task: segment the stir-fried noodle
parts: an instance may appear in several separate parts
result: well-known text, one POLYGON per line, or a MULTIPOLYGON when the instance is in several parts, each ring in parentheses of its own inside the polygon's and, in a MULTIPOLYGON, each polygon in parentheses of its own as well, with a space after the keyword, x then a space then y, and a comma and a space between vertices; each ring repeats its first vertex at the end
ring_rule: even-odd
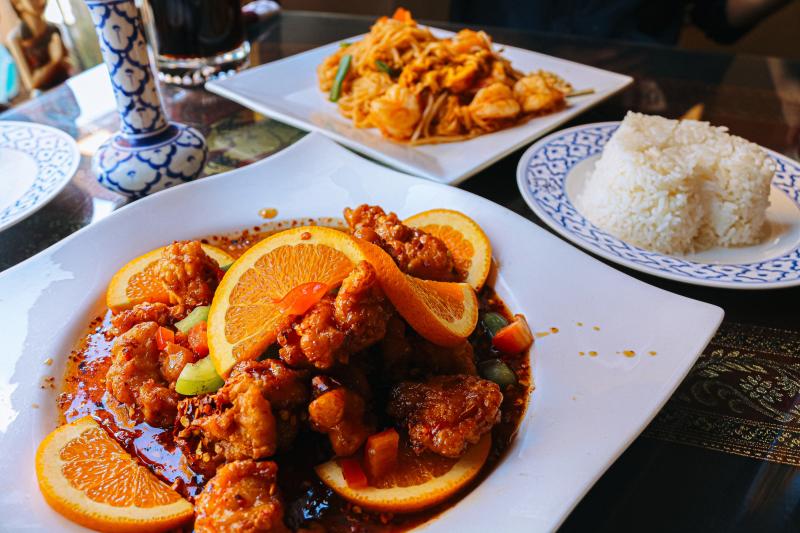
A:
POLYGON ((533 117, 557 111, 566 106, 566 97, 572 90, 571 85, 553 73, 542 71, 525 74, 517 70, 493 48, 491 38, 483 31, 463 30, 451 38, 439 39, 426 28, 418 26, 408 11, 401 8, 391 18, 383 17, 376 22, 363 40, 343 44, 338 51, 324 60, 317 69, 321 90, 329 92, 344 116, 351 118, 358 128, 376 127, 387 137, 395 141, 413 144, 423 144, 457 141, 520 124, 533 117))

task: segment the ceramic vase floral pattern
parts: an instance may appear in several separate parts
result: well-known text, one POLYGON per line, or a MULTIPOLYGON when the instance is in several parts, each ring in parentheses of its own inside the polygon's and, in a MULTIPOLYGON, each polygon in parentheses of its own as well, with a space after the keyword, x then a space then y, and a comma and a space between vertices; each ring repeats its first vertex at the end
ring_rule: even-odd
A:
POLYGON ((85 0, 96 27, 102 53, 110 74, 121 122, 119 132, 100 147, 93 159, 93 169, 99 182, 108 189, 135 198, 141 197, 174 185, 195 179, 203 169, 207 154, 205 138, 194 128, 167 120, 150 64, 143 29, 133 0, 85 0))

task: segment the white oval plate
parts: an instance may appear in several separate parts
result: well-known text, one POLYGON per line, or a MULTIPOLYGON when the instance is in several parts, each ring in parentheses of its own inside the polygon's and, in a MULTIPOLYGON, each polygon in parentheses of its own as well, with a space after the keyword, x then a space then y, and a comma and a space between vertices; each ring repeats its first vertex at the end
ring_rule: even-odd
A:
POLYGON ((517 183, 523 197, 534 213, 556 232, 584 249, 626 267, 664 278, 697 285, 737 289, 772 289, 800 285, 800 164, 778 153, 767 150, 776 163, 777 170, 772 183, 770 198, 771 205, 767 212, 769 235, 762 244, 747 247, 727 248, 719 247, 684 256, 670 256, 642 249, 621 240, 593 225, 575 207, 574 200, 581 192, 604 146, 620 122, 604 122, 573 127, 550 135, 533 144, 523 155, 517 167, 517 183))
POLYGON ((46 204, 65 187, 76 171, 80 162, 80 154, 74 139, 62 131, 52 127, 34 123, 10 121, 0 121, 0 231, 31 215, 46 204))
POLYGON ((495 288, 513 311, 526 314, 535 331, 548 332, 535 341, 532 368, 537 387, 516 439, 496 469, 461 502, 421 528, 427 531, 547 531, 557 528, 577 502, 648 423, 680 383, 720 323, 723 310, 651 287, 599 262, 503 207, 464 191, 404 175, 361 158, 320 135, 312 133, 288 149, 248 167, 170 189, 138 201, 85 228, 34 257, 0 274, 0 337, 3 341, 0 376, 0 530, 73 531, 81 530, 48 508, 37 488, 33 458, 38 443, 57 425, 56 391, 44 379, 63 376, 65 359, 92 317, 102 313, 106 285, 116 270, 128 260, 174 239, 195 238, 262 224, 259 210, 277 207, 279 219, 340 217, 343 207, 367 202, 379 204, 404 216, 440 206, 459 210, 474 218, 490 237, 499 267, 495 288), (636 350, 637 357, 621 356, 621 350, 636 350))

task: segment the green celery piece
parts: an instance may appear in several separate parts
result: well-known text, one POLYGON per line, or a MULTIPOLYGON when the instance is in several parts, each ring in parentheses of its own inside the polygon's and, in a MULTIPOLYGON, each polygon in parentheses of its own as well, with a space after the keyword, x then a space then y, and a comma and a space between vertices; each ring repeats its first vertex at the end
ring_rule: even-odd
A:
POLYGON ((186 333, 199 323, 208 321, 209 306, 199 306, 194 309, 182 320, 175 324, 176 328, 183 333, 186 333))
POLYGON ((224 385, 224 381, 217 373, 214 367, 213 362, 209 356, 207 356, 195 363, 189 363, 183 368, 175 385, 175 390, 180 394, 187 396, 192 396, 201 394, 214 392, 224 385))

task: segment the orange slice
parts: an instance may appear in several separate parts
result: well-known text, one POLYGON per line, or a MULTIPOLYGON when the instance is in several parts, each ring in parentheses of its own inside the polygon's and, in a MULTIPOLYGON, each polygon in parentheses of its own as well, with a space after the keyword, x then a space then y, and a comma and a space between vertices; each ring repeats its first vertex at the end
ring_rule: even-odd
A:
POLYGON ((466 486, 478 475, 488 456, 491 445, 491 436, 487 434, 475 445, 471 446, 463 456, 457 460, 442 457, 427 453, 418 457, 403 447, 397 465, 392 473, 379 480, 371 480, 373 486, 352 489, 345 480, 340 466, 337 460, 331 460, 314 468, 320 479, 340 496, 353 503, 377 512, 403 513, 418 511, 435 505, 444 501, 466 486))
MULTIPOLYGON (((130 308, 139 303, 146 302, 159 303, 169 303, 169 296, 156 277, 153 271, 156 262, 161 256, 163 247, 151 251, 132 260, 122 267, 112 278, 107 290, 106 297, 107 306, 114 312, 130 308)), ((204 243, 202 247, 206 254, 218 262, 220 267, 230 265, 235 259, 221 249, 204 243)))
POLYGON ((65 517, 86 527, 102 531, 128 532, 139 531, 163 531, 177 527, 193 518, 193 506, 134 459, 90 417, 86 417, 60 427, 48 435, 40 445, 36 454, 36 472, 41 492, 50 506, 65 517))
POLYGON ((478 320, 478 303, 474 292, 468 284, 425 281, 405 275, 382 249, 332 228, 309 226, 291 229, 268 237, 251 248, 233 264, 218 287, 211 305, 208 321, 208 339, 211 358, 218 373, 224 377, 236 362, 257 358, 276 340, 278 330, 292 317, 283 312, 282 301, 292 291, 301 285, 315 283, 334 288, 347 276, 358 262, 366 260, 373 264, 384 292, 398 311, 417 332, 432 342, 446 346, 458 344, 472 333, 478 320))
POLYGON ((434 209, 417 214, 403 221, 408 226, 420 229, 435 236, 443 241, 452 254, 457 270, 464 280, 468 283, 477 291, 483 286, 489 274, 491 266, 492 253, 490 241, 479 225, 470 218, 462 213, 457 211, 444 209, 434 209))
POLYGON ((422 280, 403 273, 388 254, 380 248, 365 241, 359 241, 360 247, 375 269, 382 288, 398 312, 415 331, 435 344, 443 346, 456 346, 465 340, 474 330, 478 320, 478 302, 474 289, 468 284, 422 280))
POLYGON ((257 358, 275 340, 282 321, 287 320, 287 315, 282 312, 281 301, 293 289, 307 283, 321 283, 331 287, 337 286, 364 257, 355 239, 343 232, 325 227, 310 226, 290 229, 266 238, 247 251, 232 265, 219 285, 211 305, 208 320, 208 340, 211 358, 218 373, 224 377, 236 362, 257 358))

